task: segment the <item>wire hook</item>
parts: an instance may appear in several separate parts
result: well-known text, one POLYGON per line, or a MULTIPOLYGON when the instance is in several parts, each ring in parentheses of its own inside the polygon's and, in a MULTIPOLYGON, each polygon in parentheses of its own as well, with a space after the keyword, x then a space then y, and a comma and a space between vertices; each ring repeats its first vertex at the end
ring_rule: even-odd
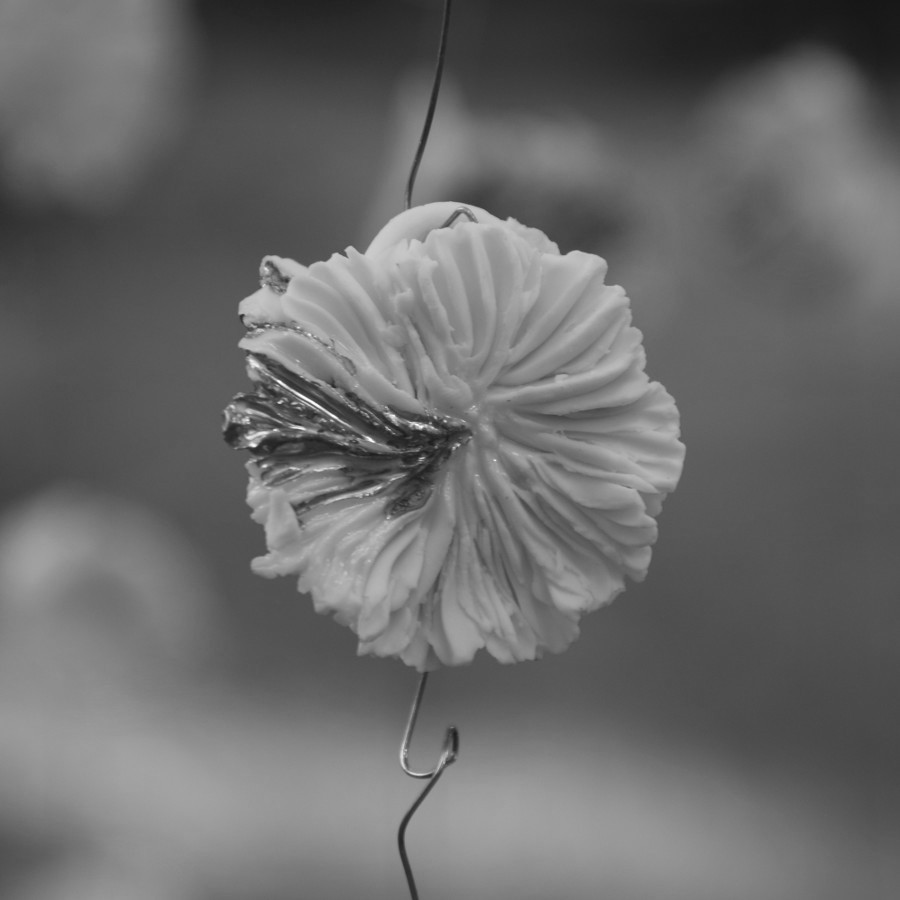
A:
POLYGON ((441 226, 438 227, 445 228, 452 226, 456 220, 462 217, 468 218, 470 222, 477 223, 477 218, 474 213, 469 207, 459 205, 441 226))
POLYGON ((408 776, 418 779, 428 779, 434 776, 446 756, 447 760, 443 766, 451 764, 455 760, 458 753, 459 738, 457 729, 452 725, 447 728, 441 757, 436 768, 426 772, 417 772, 411 769, 408 762, 410 744, 422 699, 427 682, 428 672, 422 672, 410 711, 399 753, 400 764, 403 770, 408 776))
POLYGON ((442 751, 437 764, 432 771, 416 772, 409 766, 408 759, 411 740, 428 677, 428 672, 422 672, 410 711, 399 754, 400 764, 404 772, 411 777, 418 779, 428 779, 428 783, 410 807, 401 821, 398 831, 398 848, 412 900, 419 900, 417 889, 405 845, 405 837, 408 824, 419 807, 436 784, 446 768, 457 760, 459 749, 459 734, 455 726, 451 725, 446 730, 442 751))

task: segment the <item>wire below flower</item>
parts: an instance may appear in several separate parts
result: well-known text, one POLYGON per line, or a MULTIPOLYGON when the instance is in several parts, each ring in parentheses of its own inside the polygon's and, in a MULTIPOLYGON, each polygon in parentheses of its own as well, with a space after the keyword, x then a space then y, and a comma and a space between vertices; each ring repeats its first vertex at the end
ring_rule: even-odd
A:
POLYGON ((422 673, 411 708, 400 749, 400 764, 406 774, 417 779, 429 779, 427 784, 405 814, 398 829, 398 849, 412 900, 419 900, 416 886, 405 844, 405 837, 408 824, 419 807, 436 784, 446 768, 457 760, 459 748, 459 734, 455 726, 451 725, 446 730, 442 751, 437 764, 433 770, 424 772, 413 771, 408 764, 409 748, 416 721, 427 681, 428 671, 422 673))

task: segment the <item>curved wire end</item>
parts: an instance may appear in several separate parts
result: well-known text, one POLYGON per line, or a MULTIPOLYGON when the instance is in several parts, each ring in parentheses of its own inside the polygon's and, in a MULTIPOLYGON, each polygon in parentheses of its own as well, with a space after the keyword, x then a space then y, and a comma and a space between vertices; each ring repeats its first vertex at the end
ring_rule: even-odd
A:
POLYGON ((477 223, 477 218, 473 211, 468 206, 458 206, 443 224, 438 227, 443 228, 451 227, 457 219, 463 217, 468 218, 470 222, 477 223))
POLYGON ((408 761, 410 742, 427 680, 428 673, 424 672, 421 677, 414 697, 400 749, 400 764, 406 774, 417 779, 428 779, 428 782, 405 814, 398 829, 398 849, 412 900, 420 900, 405 845, 406 831, 409 823, 416 811, 433 788, 447 767, 457 760, 459 751, 459 734, 457 728, 451 724, 446 730, 442 750, 435 768, 429 771, 417 772, 410 768, 408 761))

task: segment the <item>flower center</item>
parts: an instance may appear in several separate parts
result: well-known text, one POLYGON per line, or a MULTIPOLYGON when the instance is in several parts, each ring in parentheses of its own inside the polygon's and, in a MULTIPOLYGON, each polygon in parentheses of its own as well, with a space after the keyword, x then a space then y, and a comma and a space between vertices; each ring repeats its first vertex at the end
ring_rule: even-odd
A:
POLYGON ((310 509, 335 502, 383 496, 385 516, 390 518, 421 508, 430 498, 437 475, 455 450, 470 440, 475 423, 436 414, 417 415, 392 408, 375 408, 355 394, 298 373, 262 354, 248 353, 248 368, 256 384, 256 391, 237 395, 225 410, 224 439, 235 449, 250 450, 259 478, 268 487, 286 487, 299 519, 310 509))

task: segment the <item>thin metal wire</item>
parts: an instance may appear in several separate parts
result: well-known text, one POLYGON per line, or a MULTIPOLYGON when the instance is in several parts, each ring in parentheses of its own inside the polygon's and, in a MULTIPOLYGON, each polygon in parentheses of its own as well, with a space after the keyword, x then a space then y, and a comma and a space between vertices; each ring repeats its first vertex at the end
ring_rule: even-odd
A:
MULTIPOLYGON (((435 768, 429 771, 414 771, 409 764, 409 750, 429 672, 422 672, 412 704, 400 748, 399 759, 403 771, 409 776, 416 779, 427 779, 428 782, 402 818, 397 835, 398 847, 410 894, 412 900, 420 900, 406 847, 406 831, 411 819, 438 781, 446 768, 457 760, 459 749, 459 733, 454 725, 447 727, 441 754, 435 768)), ((441 84, 452 4, 452 0, 444 0, 443 16, 437 57, 431 92, 422 131, 410 171, 406 187, 404 209, 410 209, 415 182, 431 129, 441 84)), ((473 212, 465 207, 459 207, 442 227, 450 226, 459 216, 464 215, 475 221, 473 212)))
POLYGON ((400 856, 412 900, 420 900, 406 849, 405 840, 407 827, 414 814, 436 784, 446 768, 457 760, 459 749, 459 734, 455 726, 451 725, 446 730, 442 751, 437 764, 431 771, 417 772, 410 768, 408 761, 411 740, 428 677, 428 672, 423 672, 420 678, 410 711, 399 754, 400 764, 406 774, 417 779, 429 779, 427 784, 405 814, 400 824, 397 837, 400 856))
MULTIPOLYGON (((411 740, 428 677, 428 672, 423 672, 420 678, 410 711, 403 737, 399 754, 400 765, 405 773, 412 778, 421 779, 431 778, 437 773, 437 768, 424 772, 416 772, 409 766, 408 759, 411 740)), ((446 729, 443 751, 451 750, 448 765, 454 761, 458 750, 458 730, 452 725, 446 729)))
POLYGON ((452 0, 444 0, 443 17, 437 57, 430 98, 422 131, 408 178, 405 195, 405 203, 404 210, 412 207, 412 195, 419 168, 429 136, 440 89, 444 63, 452 4, 452 0))
POLYGON ((472 210, 465 206, 459 206, 454 211, 440 227, 441 228, 449 227, 458 219, 464 216, 474 223, 478 221, 472 210))

